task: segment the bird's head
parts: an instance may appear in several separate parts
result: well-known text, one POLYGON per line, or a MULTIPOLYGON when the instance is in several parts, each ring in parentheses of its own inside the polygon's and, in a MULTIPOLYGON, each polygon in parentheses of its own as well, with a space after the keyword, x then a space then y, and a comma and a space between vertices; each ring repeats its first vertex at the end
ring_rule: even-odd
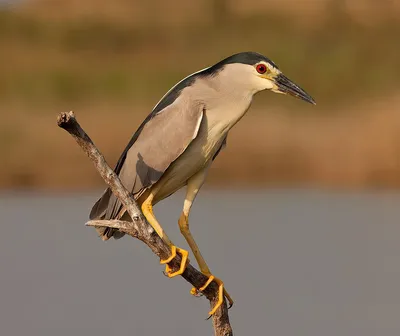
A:
POLYGON ((314 99, 306 92, 282 73, 273 61, 262 55, 254 52, 243 52, 231 56, 227 58, 215 65, 218 68, 222 69, 221 75, 225 76, 230 83, 240 85, 243 90, 245 88, 254 93, 265 90, 269 90, 273 92, 290 95, 315 105, 314 99))

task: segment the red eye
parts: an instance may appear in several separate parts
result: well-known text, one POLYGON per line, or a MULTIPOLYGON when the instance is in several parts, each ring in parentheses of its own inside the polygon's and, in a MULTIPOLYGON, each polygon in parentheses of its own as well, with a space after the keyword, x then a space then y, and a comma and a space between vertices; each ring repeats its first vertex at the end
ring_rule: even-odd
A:
POLYGON ((262 64, 258 64, 256 67, 257 72, 261 74, 264 74, 265 73, 267 69, 266 65, 262 64))

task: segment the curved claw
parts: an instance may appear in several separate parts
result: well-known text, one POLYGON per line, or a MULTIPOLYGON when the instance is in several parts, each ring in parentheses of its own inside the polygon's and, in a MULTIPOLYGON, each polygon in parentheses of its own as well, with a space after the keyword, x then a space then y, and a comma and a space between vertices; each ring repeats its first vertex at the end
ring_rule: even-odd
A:
POLYGON ((202 287, 197 290, 196 288, 192 288, 191 293, 193 295, 197 296, 199 292, 204 291, 210 284, 210 283, 214 281, 218 286, 218 300, 214 307, 213 308, 209 313, 209 318, 211 317, 222 304, 224 302, 224 298, 225 296, 229 303, 228 310, 232 307, 234 302, 230 296, 225 289, 223 281, 210 274, 207 274, 209 277, 205 284, 202 287))
POLYGON ((171 247, 171 255, 168 259, 162 260, 161 259, 160 264, 166 264, 166 268, 165 271, 166 275, 170 278, 183 274, 187 266, 188 258, 188 251, 179 248, 173 245, 171 247), (178 252, 180 254, 182 259, 181 262, 179 270, 173 273, 171 267, 167 263, 171 262, 176 256, 178 252))
POLYGON ((230 296, 226 291, 224 288, 224 295, 228 300, 229 304, 227 308, 229 309, 232 308, 232 307, 234 303, 234 302, 230 296))

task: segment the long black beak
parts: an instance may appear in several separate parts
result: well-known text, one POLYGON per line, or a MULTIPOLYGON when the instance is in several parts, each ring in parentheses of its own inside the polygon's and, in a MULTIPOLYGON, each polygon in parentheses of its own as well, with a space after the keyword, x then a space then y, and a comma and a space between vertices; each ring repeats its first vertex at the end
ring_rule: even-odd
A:
POLYGON ((315 101, 310 95, 297 85, 284 75, 280 74, 275 78, 275 82, 278 88, 277 92, 278 91, 281 93, 287 94, 301 99, 314 105, 316 105, 315 101))

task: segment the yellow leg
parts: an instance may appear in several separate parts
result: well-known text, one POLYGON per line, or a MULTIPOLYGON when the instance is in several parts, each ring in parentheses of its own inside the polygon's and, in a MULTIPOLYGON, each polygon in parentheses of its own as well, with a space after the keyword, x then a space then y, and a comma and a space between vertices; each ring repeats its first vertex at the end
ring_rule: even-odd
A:
MULTIPOLYGON (((233 300, 224 288, 224 283, 219 279, 212 275, 209 268, 200 252, 200 251, 189 229, 189 225, 188 218, 190 209, 197 194, 204 181, 208 169, 206 168, 195 175, 188 181, 187 190, 183 211, 178 222, 181 232, 192 250, 198 264, 202 273, 209 277, 208 281, 199 289, 199 291, 205 290, 209 285, 213 281, 217 283, 219 287, 219 298, 217 303, 209 313, 211 316, 220 307, 223 302, 225 295, 231 307, 233 304, 233 300)), ((198 294, 198 289, 192 287, 191 293, 194 295, 198 294)))
POLYGON ((178 222, 180 227, 181 231, 189 245, 194 255, 202 273, 210 278, 206 282, 198 291, 196 288, 192 288, 191 292, 193 295, 197 295, 199 290, 201 292, 207 288, 212 281, 216 282, 219 288, 219 298, 217 303, 209 313, 209 315, 213 315, 223 302, 224 295, 227 299, 231 308, 234 302, 226 290, 225 290, 223 281, 211 274, 210 270, 204 259, 201 254, 199 249, 189 229, 188 218, 183 212, 178 222))
POLYGON ((186 268, 188 260, 188 252, 182 249, 175 246, 168 237, 154 215, 152 205, 154 194, 150 192, 150 194, 144 201, 141 206, 143 214, 149 223, 154 229, 159 236, 170 246, 171 250, 171 256, 167 259, 159 261, 162 264, 166 264, 166 269, 165 271, 168 277, 174 277, 183 274, 186 268), (172 270, 168 264, 170 262, 176 257, 177 253, 181 254, 182 261, 179 270, 173 273, 172 270))

